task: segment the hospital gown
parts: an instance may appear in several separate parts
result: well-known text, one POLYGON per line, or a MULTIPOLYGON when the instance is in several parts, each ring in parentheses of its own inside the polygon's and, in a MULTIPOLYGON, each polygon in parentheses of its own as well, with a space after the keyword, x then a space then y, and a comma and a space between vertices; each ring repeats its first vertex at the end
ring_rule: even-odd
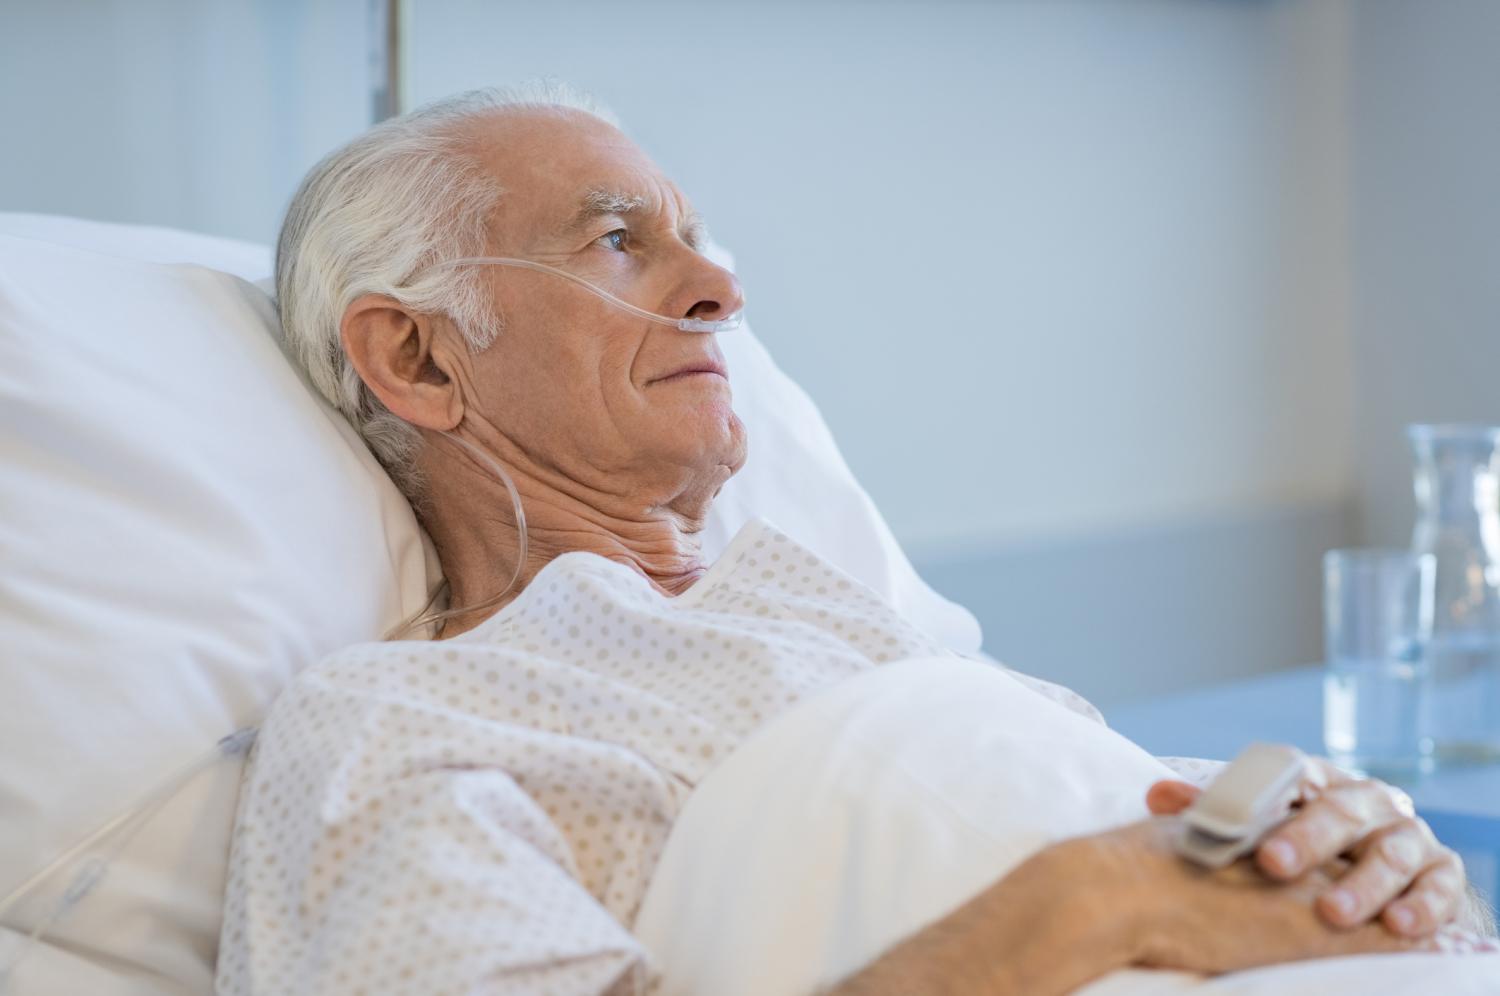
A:
MULTIPOLYGON (((650 989, 650 957, 630 931, 666 837, 695 784, 752 732, 807 695, 886 661, 951 653, 867 588, 761 519, 742 528, 706 574, 681 596, 664 596, 632 568, 590 553, 567 553, 548 563, 514 601, 474 629, 447 641, 358 644, 301 673, 277 702, 263 727, 244 786, 235 834, 217 979, 222 994, 635 993, 650 989)), ((1018 675, 1037 690, 1097 719, 1092 707, 1068 690, 1018 675)))

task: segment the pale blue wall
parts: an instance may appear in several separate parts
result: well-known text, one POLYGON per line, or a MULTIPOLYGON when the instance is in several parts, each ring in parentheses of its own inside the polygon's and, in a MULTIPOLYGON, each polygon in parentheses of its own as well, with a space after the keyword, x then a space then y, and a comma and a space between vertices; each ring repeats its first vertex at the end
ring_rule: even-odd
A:
POLYGON ((1058 539, 924 561, 918 565, 929 582, 968 605, 984 625, 987 652, 1009 664, 1075 688, 1103 705, 1317 660, 1321 643, 1321 552, 1353 542, 1352 517, 1346 507, 1276 508, 1242 515, 1193 518, 1065 540, 1058 539))
POLYGON ((1107 700, 1312 660, 1318 655, 1318 556, 1343 540, 1353 461, 1347 255, 1346 26, 1343 3, 1110 2, 986 3, 572 3, 499 6, 479 0, 424 0, 411 15, 410 96, 417 103, 460 89, 535 75, 559 76, 595 91, 704 210, 717 236, 738 254, 756 331, 821 404, 853 466, 929 578, 981 616, 990 652, 1107 700))
MULTIPOLYGON (((1308 659, 1316 654, 1316 555, 1345 537, 1354 461, 1349 266, 1348 4, 1340 0, 1064 0, 1014 3, 682 2, 517 4, 429 0, 408 6, 410 99, 537 74, 560 75, 597 91, 705 210, 719 237, 739 254, 757 331, 821 403, 851 461, 912 553, 938 584, 981 614, 994 653, 1108 699, 1308 659)), ((295 183, 312 161, 368 123, 370 17, 366 1, 91 0, 45 4, 0 0, 0 110, 11 138, 0 161, 0 209, 55 211, 270 240, 295 183)))
MULTIPOLYGON (((498 5, 481 0, 428 0, 412 9, 408 97, 418 103, 464 88, 538 75, 562 77, 596 92, 700 205, 719 239, 738 254, 756 331, 820 403, 851 461, 904 541, 921 554, 1154 525, 1177 518, 1341 501, 1351 477, 1347 329, 1294 298, 1293 277, 1282 264, 1326 218, 1322 206, 1296 211, 1284 164, 1297 159, 1293 124, 1309 96, 1286 82, 1315 82, 1286 56, 1290 34, 1274 4, 1206 2, 890 3, 610 2, 498 5)), ((1343 278, 1317 239, 1299 269, 1337 290, 1343 278)), ((1338 49, 1305 60, 1340 61, 1338 49)))
POLYGON ((1413 511, 1404 424, 1419 421, 1476 421, 1500 425, 1500 4, 1490 0, 1362 0, 1353 7, 1355 31, 1355 329, 1362 535, 1370 542, 1404 544, 1410 540, 1413 511))
POLYGON ((56 213, 106 220, 154 224, 270 242, 297 181, 320 156, 369 125, 370 89, 366 0, 258 0, 249 3, 224 0, 0 0, 0 118, 6 131, 0 150, 0 209, 56 213))

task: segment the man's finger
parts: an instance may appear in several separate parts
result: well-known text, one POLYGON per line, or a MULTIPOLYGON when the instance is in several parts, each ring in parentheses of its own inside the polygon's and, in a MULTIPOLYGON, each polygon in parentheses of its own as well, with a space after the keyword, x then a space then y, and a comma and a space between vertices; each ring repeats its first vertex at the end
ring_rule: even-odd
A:
POLYGON ((1465 878, 1461 860, 1453 852, 1443 849, 1443 855, 1437 863, 1422 872, 1407 892, 1385 908, 1381 918, 1389 929, 1404 937, 1425 937, 1452 922, 1457 915, 1464 896, 1465 878))
POLYGON ((1175 780, 1163 780, 1155 783, 1148 789, 1146 800, 1149 811, 1154 815, 1173 815, 1187 808, 1201 794, 1201 790, 1189 783, 1175 780))
POLYGON ((1355 865, 1318 899, 1317 908, 1324 919, 1334 926, 1347 927, 1366 922, 1378 915, 1395 898, 1405 892, 1421 872, 1443 858, 1444 850, 1421 820, 1404 818, 1364 840, 1357 848, 1355 865))
POLYGON ((1391 794, 1379 782, 1360 780, 1331 786, 1307 803, 1289 820, 1268 837, 1257 849, 1257 859, 1262 869, 1274 878, 1288 879, 1341 854, 1371 834, 1405 817, 1397 808, 1391 794))

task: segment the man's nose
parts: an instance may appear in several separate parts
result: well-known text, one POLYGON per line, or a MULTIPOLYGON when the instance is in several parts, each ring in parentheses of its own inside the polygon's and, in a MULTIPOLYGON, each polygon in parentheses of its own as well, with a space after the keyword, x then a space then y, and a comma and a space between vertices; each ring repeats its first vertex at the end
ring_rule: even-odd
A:
POLYGON ((705 320, 725 318, 740 311, 745 305, 741 286, 734 273, 695 253, 694 272, 683 284, 679 300, 675 302, 671 315, 705 320))

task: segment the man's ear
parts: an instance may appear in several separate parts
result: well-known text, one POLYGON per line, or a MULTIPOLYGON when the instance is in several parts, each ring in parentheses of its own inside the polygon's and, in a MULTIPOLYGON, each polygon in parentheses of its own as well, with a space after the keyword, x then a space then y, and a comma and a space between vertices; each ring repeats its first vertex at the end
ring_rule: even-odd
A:
POLYGON ((431 316, 413 314, 398 301, 386 295, 370 294, 357 298, 346 308, 339 327, 343 348, 361 379, 393 414, 419 427, 451 431, 463 418, 463 401, 455 379, 437 363, 434 347, 437 329, 431 316))

